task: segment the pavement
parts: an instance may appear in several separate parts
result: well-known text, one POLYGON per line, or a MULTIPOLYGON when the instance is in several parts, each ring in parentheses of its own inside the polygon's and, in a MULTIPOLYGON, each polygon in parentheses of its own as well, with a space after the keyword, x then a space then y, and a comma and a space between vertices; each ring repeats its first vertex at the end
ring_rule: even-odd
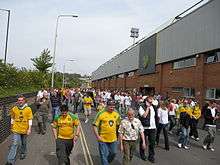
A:
MULTIPOLYGON (((220 165, 220 133, 217 134, 215 140, 215 152, 202 150, 202 142, 206 134, 205 130, 199 130, 200 140, 199 142, 190 139, 190 145, 191 145, 189 150, 181 149, 177 148, 177 141, 178 137, 174 135, 169 136, 170 144, 170 151, 166 151, 164 148, 163 138, 161 133, 160 145, 156 147, 155 152, 155 156, 156 160, 155 165, 166 165, 175 164, 184 165, 188 164, 205 165, 220 165)), ((32 132, 28 139, 28 154, 26 159, 22 160, 17 159, 16 165, 58 165, 55 150, 55 141, 53 137, 51 128, 48 122, 48 130, 45 135, 41 135, 37 134, 36 122, 34 122, 32 132)), ((70 157, 71 161, 71 165, 101 165, 100 160, 98 149, 98 145, 92 130, 92 121, 95 116, 95 112, 93 111, 89 123, 84 123, 84 117, 81 113, 79 116, 81 123, 82 132, 80 137, 74 146, 72 153, 70 157)), ((10 137, 8 137, 4 142, 0 144, 0 165, 4 165, 5 164, 8 148, 11 142, 10 137)), ((139 164, 137 165, 151 164, 150 162, 146 162, 140 159, 139 154, 138 148, 139 148, 137 143, 137 149, 134 157, 131 164, 139 164)), ((118 153, 115 159, 111 164, 114 165, 118 165, 122 164, 122 155, 118 149, 118 153)))

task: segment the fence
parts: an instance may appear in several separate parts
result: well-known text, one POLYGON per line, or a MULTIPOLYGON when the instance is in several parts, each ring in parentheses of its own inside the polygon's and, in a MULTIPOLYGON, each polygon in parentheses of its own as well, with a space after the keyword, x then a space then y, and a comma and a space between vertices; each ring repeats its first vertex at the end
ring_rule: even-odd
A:
MULTIPOLYGON (((17 96, 10 96, 12 97, 8 97, 0 98, 0 143, 1 143, 9 136, 11 132, 10 131, 10 125, 11 127, 10 120, 9 111, 11 106, 17 101, 17 96)), ((31 98, 35 96, 36 96, 37 93, 36 92, 32 93, 26 93, 22 95, 27 98, 31 98)))

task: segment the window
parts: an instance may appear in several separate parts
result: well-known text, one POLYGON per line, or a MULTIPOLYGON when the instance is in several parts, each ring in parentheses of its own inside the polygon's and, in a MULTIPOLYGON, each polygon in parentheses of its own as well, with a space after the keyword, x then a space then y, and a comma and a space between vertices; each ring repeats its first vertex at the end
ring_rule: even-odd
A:
POLYGON ((196 66, 196 58, 194 57, 192 58, 190 58, 177 61, 173 63, 173 69, 177 69, 189 67, 194 66, 196 66))
POLYGON ((211 63, 220 62, 220 50, 216 50, 218 51, 212 52, 207 54, 206 59, 206 63, 211 63))
POLYGON ((172 92, 177 92, 182 93, 184 97, 195 97, 195 89, 194 88, 190 88, 178 87, 172 87, 172 92))
POLYGON ((210 88, 206 90, 206 98, 209 99, 220 99, 220 89, 212 88, 210 88))
POLYGON ((184 88, 183 91, 184 96, 187 97, 194 97, 195 96, 195 92, 194 88, 184 88))

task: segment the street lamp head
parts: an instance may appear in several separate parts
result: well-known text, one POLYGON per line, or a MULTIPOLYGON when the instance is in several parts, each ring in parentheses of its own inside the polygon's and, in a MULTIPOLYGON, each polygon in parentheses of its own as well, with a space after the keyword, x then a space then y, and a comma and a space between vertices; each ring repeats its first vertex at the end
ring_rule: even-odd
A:
POLYGON ((77 18, 79 16, 75 15, 60 15, 57 17, 72 17, 77 18))

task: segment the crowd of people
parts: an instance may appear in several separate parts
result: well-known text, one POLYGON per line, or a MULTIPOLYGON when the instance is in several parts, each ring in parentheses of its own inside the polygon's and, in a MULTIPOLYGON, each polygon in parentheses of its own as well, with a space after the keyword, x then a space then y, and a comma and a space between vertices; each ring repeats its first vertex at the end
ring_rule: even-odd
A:
MULTIPOLYGON (((79 125, 80 121, 77 114, 81 113, 84 114, 84 122, 89 124, 91 119, 93 127, 93 131, 98 143, 98 148, 102 165, 107 165, 113 161, 117 153, 117 149, 118 143, 120 149, 123 154, 122 164, 126 165, 131 163, 137 142, 139 147, 140 158, 145 161, 155 162, 155 148, 159 143, 161 130, 163 131, 165 147, 166 152, 170 150, 169 136, 178 136, 178 142, 177 147, 182 148, 186 150, 190 148, 190 138, 197 141, 201 140, 197 129, 200 118, 203 117, 204 121, 203 129, 207 130, 207 134, 203 141, 203 149, 206 150, 214 151, 214 142, 216 131, 216 122, 220 116, 220 112, 219 105, 213 100, 208 101, 202 108, 193 98, 169 98, 168 96, 154 95, 145 95, 136 91, 116 91, 88 89, 71 88, 65 89, 40 90, 37 95, 36 102, 37 109, 35 113, 38 125, 38 133, 44 135, 47 131, 47 122, 50 121, 56 143, 56 152, 59 165, 69 165, 70 161, 69 157, 73 147, 79 136, 81 131, 79 125), (96 115, 94 119, 90 116, 93 108, 96 115)), ((9 150, 7 161, 7 165, 14 164, 19 149, 20 159, 25 159, 27 150, 26 140, 31 131, 33 116, 31 108, 27 105, 24 97, 19 95, 17 105, 12 108, 10 112, 11 116, 12 144, 9 150)))

